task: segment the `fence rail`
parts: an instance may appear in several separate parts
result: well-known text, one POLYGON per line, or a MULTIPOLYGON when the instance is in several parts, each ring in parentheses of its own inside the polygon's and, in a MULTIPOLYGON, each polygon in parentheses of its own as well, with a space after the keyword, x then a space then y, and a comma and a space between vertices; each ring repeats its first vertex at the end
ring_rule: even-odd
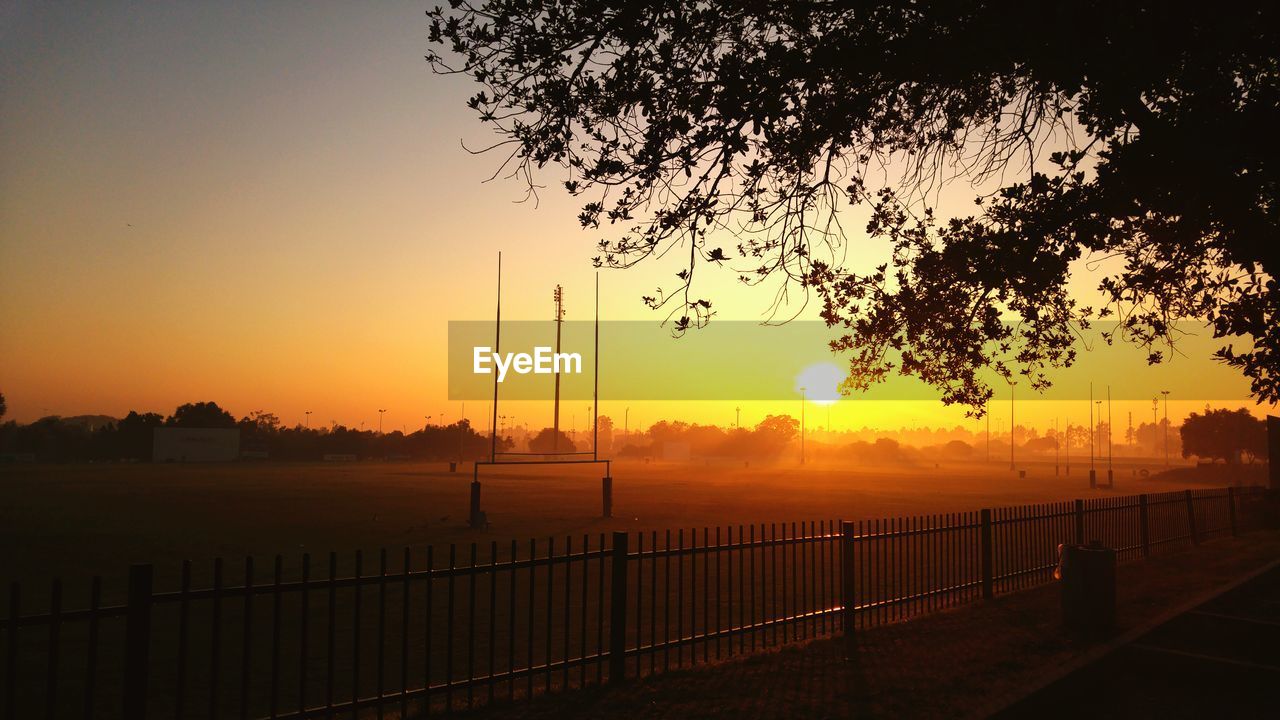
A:
POLYGON ((1242 531, 1260 522, 1261 488, 1229 488, 1116 497, 852 522, 775 523, 641 533, 448 547, 447 552, 402 550, 397 558, 382 550, 371 568, 357 551, 351 574, 339 573, 339 555, 330 552, 322 572, 307 554, 287 570, 281 555, 267 568, 215 559, 209 586, 193 588, 193 564, 183 562, 177 589, 157 590, 151 565, 132 566, 125 603, 104 605, 101 578, 91 579, 87 606, 68 610, 61 581, 51 586, 46 609, 23 615, 23 588, 13 582, 0 628, 4 658, 0 689, 0 718, 262 718, 376 717, 425 715, 660 672, 759 651, 763 648, 872 627, 1051 581, 1059 544, 1099 539, 1126 561, 1242 531))

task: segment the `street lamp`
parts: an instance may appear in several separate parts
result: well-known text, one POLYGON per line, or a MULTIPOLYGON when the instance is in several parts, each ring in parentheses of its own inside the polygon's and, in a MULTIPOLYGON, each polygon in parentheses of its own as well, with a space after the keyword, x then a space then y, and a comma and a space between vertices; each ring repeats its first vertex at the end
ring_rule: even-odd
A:
POLYGON ((1164 439, 1165 461, 1166 468, 1169 464, 1169 445, 1168 432, 1169 428, 1168 411, 1168 397, 1171 391, 1167 390, 1162 390, 1161 393, 1164 397, 1164 408, 1165 412, 1164 423, 1164 439))
POLYGON ((387 409, 378 409, 379 417, 379 435, 383 434, 383 416, 387 409))
POLYGON ((430 426, 430 421, 433 415, 427 415, 423 417, 425 421, 424 426, 424 434, 430 426))
POLYGON ((800 464, 804 464, 805 460, 805 408, 806 388, 802 386, 800 389, 802 397, 801 406, 801 437, 800 450, 801 448, 800 464))
POLYGON ((1010 386, 1011 418, 1010 456, 1010 471, 1015 470, 1015 464, 1014 449, 1016 444, 1015 439, 1014 401, 1014 389, 1018 383, 1018 381, 1008 380, 1010 386))
POLYGON ((309 418, 312 413, 312 411, 308 410, 303 412, 306 417, 306 421, 305 419, 306 426, 309 430, 309 418))

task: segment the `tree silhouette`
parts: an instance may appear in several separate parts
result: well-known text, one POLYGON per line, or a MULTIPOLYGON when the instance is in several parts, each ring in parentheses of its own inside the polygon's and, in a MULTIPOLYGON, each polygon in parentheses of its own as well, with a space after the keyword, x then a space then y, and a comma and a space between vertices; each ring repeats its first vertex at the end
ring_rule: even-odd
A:
POLYGON ((1181 427, 1182 453, 1183 458, 1193 455, 1203 458, 1220 459, 1230 464, 1240 463, 1243 453, 1255 458, 1266 457, 1266 429, 1264 421, 1254 418, 1244 407, 1234 411, 1207 408, 1204 414, 1191 413, 1181 427))
POLYGON ((559 431, 558 443, 556 436, 556 431, 551 428, 543 428, 536 436, 529 441, 529 448, 531 452, 540 453, 568 453, 575 452, 577 448, 572 441, 563 431, 559 431))
POLYGON ((219 407, 216 403, 210 401, 185 404, 177 408, 172 416, 167 419, 165 424, 171 426, 193 428, 237 428, 237 423, 233 415, 219 407))
POLYGON ((7 411, 7 407, 4 396, 1 392, 0 395, 0 418, 3 418, 7 411))
POLYGON ((1103 338, 1135 341, 1158 363, 1177 339, 1179 318, 1204 320, 1224 343, 1217 356, 1247 376, 1257 399, 1280 401, 1280 254, 1277 250, 1280 101, 1280 8, 1273 4, 1075 3, 606 3, 578 0, 547 4, 494 0, 455 3, 429 11, 432 68, 469 76, 482 86, 468 103, 499 135, 500 169, 536 190, 534 171, 554 163, 566 169, 565 189, 583 197, 582 227, 616 226, 599 244, 597 266, 625 267, 675 249, 683 263, 674 288, 660 289, 644 302, 669 312, 679 333, 711 318, 712 302, 693 291, 698 268, 729 263, 750 285, 777 277, 783 301, 792 290, 821 301, 823 319, 842 333, 832 346, 850 357, 849 389, 865 389, 895 371, 919 377, 978 414, 993 391, 975 372, 984 366, 1044 389, 1051 369, 1072 364, 1078 333, 1099 317, 1119 321, 1103 338), (1067 292, 1072 264, 1102 258, 1101 308, 1082 306, 1067 292), (955 180, 976 186, 977 208, 972 215, 941 219, 931 210, 941 186, 955 180), (889 252, 862 268, 847 261, 854 240, 889 252), (869 211, 865 239, 845 228, 850 205, 869 211))

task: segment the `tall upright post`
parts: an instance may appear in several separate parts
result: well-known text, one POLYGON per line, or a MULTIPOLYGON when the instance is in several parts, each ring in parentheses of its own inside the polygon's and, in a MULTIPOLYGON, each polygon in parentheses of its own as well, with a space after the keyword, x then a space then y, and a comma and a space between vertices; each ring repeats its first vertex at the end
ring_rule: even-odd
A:
MULTIPOLYGON (((495 339, 494 352, 496 356, 500 351, 501 307, 501 273, 502 255, 499 251, 498 257, 496 296, 495 339)), ((495 371, 494 375, 493 398, 491 417, 491 451, 490 462, 496 461, 498 401, 498 375, 495 371)))
POLYGON ((1015 436, 1016 428, 1014 416, 1014 394, 1017 381, 1009 380, 1010 387, 1011 417, 1010 454, 1010 471, 1015 470, 1015 459, 1014 454, 1016 443, 1015 436))
POLYGON ((473 480, 470 486, 470 497, 469 524, 472 529, 482 529, 485 523, 484 522, 481 509, 481 484, 478 479, 478 463, 473 470, 473 480))
POLYGON ((595 281, 595 307, 594 330, 594 355, 595 359, 594 366, 592 416, 593 418, 593 459, 598 460, 598 428, 599 364, 599 275, 597 271, 595 281))
POLYGON ((1150 543, 1149 504, 1148 495, 1144 493, 1139 496, 1140 536, 1140 541, 1142 556, 1145 558, 1150 556, 1150 543))
POLYGON ((126 636, 123 693, 123 716, 130 719, 145 720, 146 715, 150 657, 151 616, 153 595, 153 569, 151 565, 140 564, 130 566, 126 615, 126 636))
POLYGON ((1164 397, 1164 443, 1165 467, 1169 466, 1169 430, 1168 407, 1168 398, 1170 391, 1162 389, 1161 393, 1164 397))
POLYGON ((1090 457, 1089 483, 1091 489, 1096 489, 1097 485, 1097 478, 1095 462, 1096 456, 1095 447, 1096 433, 1094 423, 1094 413, 1093 386, 1091 381, 1090 386, 1089 408, 1090 412, 1089 424, 1090 428, 1090 439, 1089 443, 1090 457))
POLYGON ((855 527, 853 522, 843 520, 840 525, 841 531, 841 606, 842 630, 846 643, 846 658, 853 658, 854 651, 856 612, 856 592, 855 581, 856 577, 855 556, 855 527))
POLYGON ((800 463, 804 465, 805 459, 805 406, 806 388, 801 387, 802 400, 801 405, 801 418, 800 441, 800 463))
POLYGON ((1267 420, 1269 477, 1269 488, 1273 491, 1280 491, 1280 417, 1268 416, 1267 420))
POLYGON ((1075 544, 1082 545, 1085 543, 1085 518, 1084 501, 1081 499, 1075 499, 1073 505, 1074 532, 1075 544))
MULTIPOLYGON (((559 449, 560 388, 561 380, 559 369, 559 363, 555 363, 554 372, 553 426, 553 451, 558 453, 559 449)), ((557 358, 561 352, 561 334, 564 314, 563 303, 563 290, 561 286, 556 285, 553 296, 555 305, 556 342, 555 351, 557 358)))
POLYGON ((627 597, 628 573, 627 568, 629 535, 625 532, 614 532, 611 559, 610 624, 609 667, 609 683, 618 684, 625 680, 626 662, 626 645, 627 597))
POLYGON ((1194 502, 1194 498, 1192 490, 1188 489, 1184 491, 1185 504, 1187 513, 1189 534, 1193 544, 1199 544, 1199 537, 1196 520, 1194 502))
POLYGON ((982 593, 984 599, 993 599, 994 593, 993 560, 994 556, 993 547, 992 514, 991 509, 981 509, 980 514, 980 537, 982 593))
POLYGON ((1070 477, 1070 451, 1071 447, 1069 414, 1065 419, 1066 421, 1065 438, 1066 442, 1065 449, 1065 474, 1070 477))
POLYGON ((1236 504, 1236 490, 1235 486, 1229 486, 1227 489, 1229 522, 1231 534, 1234 537, 1238 536, 1238 530, 1236 504))
POLYGON ((1108 453, 1108 489, 1114 488, 1113 449, 1113 432, 1112 409, 1110 387, 1108 384, 1107 389, 1108 421, 1107 439, 1108 453))

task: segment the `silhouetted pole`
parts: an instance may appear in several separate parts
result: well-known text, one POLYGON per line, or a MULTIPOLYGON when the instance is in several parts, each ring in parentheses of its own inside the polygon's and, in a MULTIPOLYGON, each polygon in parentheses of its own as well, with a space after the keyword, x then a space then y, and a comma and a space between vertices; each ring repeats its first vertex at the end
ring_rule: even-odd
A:
MULTIPOLYGON (((501 269, 502 255, 499 251, 498 258, 496 296, 495 337, 494 354, 500 353, 501 303, 501 269)), ((495 371, 494 378, 493 400, 491 412, 491 462, 496 460, 498 399, 498 375, 495 371)))
POLYGON ((802 387, 800 389, 802 395, 801 410, 801 424, 800 451, 801 449, 800 463, 804 465, 805 459, 805 396, 806 388, 802 387))
POLYGON ((740 406, 735 407, 735 428, 739 429, 741 428, 740 419, 740 411, 741 409, 740 406))
POLYGON ((378 409, 379 415, 379 435, 383 434, 383 419, 384 413, 388 410, 384 409, 378 409))
POLYGON ((1069 416, 1066 416, 1065 442, 1065 472, 1066 476, 1070 477, 1070 425, 1069 416))
POLYGON ((1164 446, 1165 462, 1166 468, 1169 464, 1169 438, 1168 398, 1170 391, 1162 389, 1161 393, 1164 397, 1164 446))
POLYGON ((986 424, 986 462, 989 464, 991 460, 990 452, 991 444, 991 434, 990 430, 991 418, 989 405, 989 401, 985 406, 986 424))
MULTIPOLYGON (((558 453, 560 405, 560 385, 561 381, 558 361, 554 369, 554 393, 553 416, 553 451, 558 453)), ((558 357, 561 350, 561 333, 564 313, 563 306, 563 288, 558 284, 554 291, 556 335, 556 345, 555 352, 558 357)))
POLYGON ((598 459, 598 409, 599 353, 599 274, 597 271, 595 281, 595 292, 594 345, 595 363, 593 385, 592 421, 593 433, 593 459, 598 459))
POLYGON ((1010 471, 1015 470, 1015 458, 1014 454, 1015 442, 1014 398, 1014 389, 1018 383, 1015 381, 1009 380, 1010 388, 1011 413, 1010 464, 1010 471))
POLYGON ((307 430, 308 428, 309 430, 309 420, 310 416, 313 412, 309 410, 308 411, 304 411, 304 415, 306 416, 305 422, 307 430))
POLYGON ((1112 408, 1110 387, 1108 384, 1107 389, 1108 421, 1108 434, 1107 439, 1108 443, 1108 488, 1114 487, 1113 455, 1113 431, 1112 408))
POLYGON ((1089 476, 1091 489, 1096 488, 1095 443, 1094 415, 1093 385, 1091 381, 1090 386, 1089 406, 1090 416, 1089 420, 1090 432, 1090 440, 1089 444, 1090 454, 1090 465, 1089 476))
POLYGON ((1055 476, 1059 475, 1060 456, 1061 434, 1060 426, 1056 417, 1054 422, 1055 436, 1055 476))

